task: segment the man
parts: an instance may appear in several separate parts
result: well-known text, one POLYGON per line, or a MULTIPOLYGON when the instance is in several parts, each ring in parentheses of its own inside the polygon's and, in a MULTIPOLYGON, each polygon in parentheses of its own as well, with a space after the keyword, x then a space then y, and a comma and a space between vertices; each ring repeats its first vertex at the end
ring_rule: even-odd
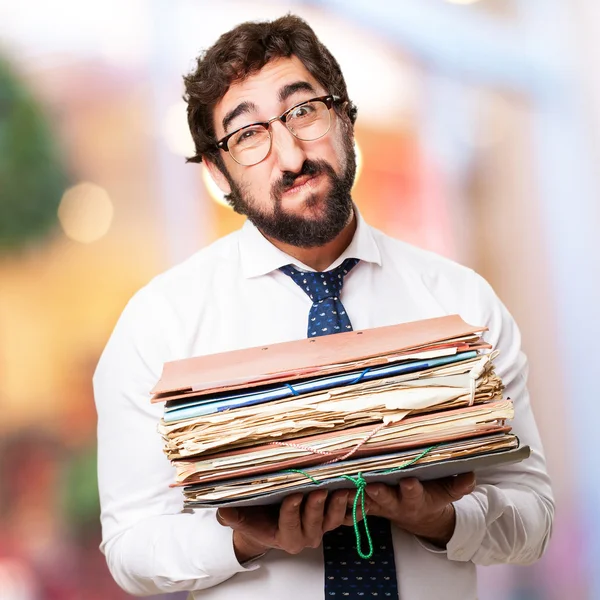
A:
POLYGON ((353 129, 356 113, 337 62, 304 21, 288 15, 270 23, 244 23, 221 37, 198 61, 196 70, 185 78, 189 121, 197 152, 191 162, 204 161, 235 210, 249 217, 243 228, 209 246, 145 286, 128 304, 103 354, 94 379, 99 421, 99 471, 103 532, 102 548, 116 582, 131 593, 141 595, 188 590, 194 598, 219 599, 306 598, 378 596, 407 599, 476 598, 475 564, 532 563, 543 553, 550 535, 554 507, 542 449, 526 390, 527 369, 516 324, 486 282, 472 271, 443 258, 396 241, 367 226, 349 196, 355 174, 353 129), (533 455, 522 463, 456 478, 424 483, 411 478, 392 488, 378 483, 367 487, 367 513, 381 525, 378 561, 367 564, 339 559, 344 549, 333 538, 347 530, 352 490, 287 497, 277 512, 262 509, 182 511, 181 490, 168 487, 174 477, 155 429, 163 407, 149 404, 149 394, 166 361, 317 335, 307 324, 313 298, 305 280, 313 272, 342 281, 338 295, 329 297, 332 316, 344 314, 343 327, 361 329, 457 313, 470 323, 489 326, 488 341, 501 351, 496 367, 515 406, 514 430, 533 455))

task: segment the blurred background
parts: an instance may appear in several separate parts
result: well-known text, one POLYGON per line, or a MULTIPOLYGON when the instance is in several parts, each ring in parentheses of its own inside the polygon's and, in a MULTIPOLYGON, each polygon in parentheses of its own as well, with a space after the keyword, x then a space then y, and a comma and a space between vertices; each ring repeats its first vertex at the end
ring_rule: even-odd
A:
POLYGON ((199 52, 240 21, 277 17, 290 11, 305 17, 338 59, 359 112, 356 135, 361 167, 353 196, 368 221, 385 232, 469 265, 489 280, 518 321, 530 363, 530 392, 555 488, 557 507, 554 535, 545 558, 531 567, 493 567, 480 569, 480 600, 600 599, 600 484, 596 442, 600 411, 594 389, 600 334, 600 168, 600 4, 594 0, 335 0, 310 1, 104 0, 100 2, 0 0, 0 596, 1 600, 117 599, 127 597, 112 581, 98 548, 100 537, 95 458, 95 414, 91 385, 93 369, 118 317, 131 295, 152 277, 242 224, 209 183, 202 166, 184 164, 192 149, 185 116, 182 75, 190 71, 199 52))

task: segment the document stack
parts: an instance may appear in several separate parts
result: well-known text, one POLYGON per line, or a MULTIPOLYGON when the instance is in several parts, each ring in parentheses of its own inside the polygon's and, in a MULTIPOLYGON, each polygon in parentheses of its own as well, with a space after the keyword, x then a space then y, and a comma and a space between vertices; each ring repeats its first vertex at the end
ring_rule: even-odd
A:
POLYGON ((176 468, 174 486, 182 486, 186 507, 240 506, 278 503, 289 493, 352 487, 347 476, 393 484, 403 477, 412 476, 425 480, 472 471, 497 464, 520 461, 529 456, 529 447, 521 447, 508 422, 513 416, 512 400, 503 398, 503 384, 494 371, 495 350, 481 338, 486 328, 468 325, 456 315, 192 358, 166 363, 160 380, 153 390, 152 402, 165 402, 165 411, 158 428, 164 440, 164 452, 176 468))

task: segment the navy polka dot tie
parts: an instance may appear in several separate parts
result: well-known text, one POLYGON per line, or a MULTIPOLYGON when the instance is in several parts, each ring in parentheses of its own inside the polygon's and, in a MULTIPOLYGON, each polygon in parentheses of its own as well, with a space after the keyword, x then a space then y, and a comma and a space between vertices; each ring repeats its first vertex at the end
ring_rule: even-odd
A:
MULTIPOLYGON (((353 527, 343 526, 324 535, 323 542, 325 581, 325 600, 336 598, 348 600, 383 598, 399 599, 398 593, 392 536, 389 521, 371 516, 368 520, 370 533, 373 540, 374 552, 370 559, 361 559, 357 552, 355 532, 353 527)), ((352 325, 340 298, 345 275, 358 263, 358 259, 349 258, 336 268, 325 272, 302 272, 289 264, 279 269, 293 279, 295 283, 303 289, 313 303, 309 313, 307 335, 311 337, 333 334, 352 330, 352 325)))
POLYGON ((308 337, 315 337, 352 330, 351 322, 341 302, 340 297, 345 275, 358 263, 358 259, 348 258, 340 265, 331 271, 321 272, 306 272, 300 271, 290 265, 284 266, 280 270, 291 277, 297 285, 301 287, 309 297, 313 303, 309 312, 308 325, 308 337))

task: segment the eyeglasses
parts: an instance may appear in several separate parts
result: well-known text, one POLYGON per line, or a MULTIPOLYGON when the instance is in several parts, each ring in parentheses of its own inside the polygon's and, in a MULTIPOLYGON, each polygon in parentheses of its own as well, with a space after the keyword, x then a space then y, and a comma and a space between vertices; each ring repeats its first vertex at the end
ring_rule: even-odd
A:
POLYGON ((340 97, 333 95, 329 95, 311 99, 295 105, 279 116, 264 122, 254 123, 243 127, 227 135, 217 142, 217 147, 222 150, 227 151, 236 162, 244 166, 251 166, 257 164, 266 158, 271 149, 272 139, 270 128, 273 121, 281 121, 296 138, 303 141, 314 141, 326 135, 330 129, 331 123, 330 110, 335 102, 341 101, 340 97))

